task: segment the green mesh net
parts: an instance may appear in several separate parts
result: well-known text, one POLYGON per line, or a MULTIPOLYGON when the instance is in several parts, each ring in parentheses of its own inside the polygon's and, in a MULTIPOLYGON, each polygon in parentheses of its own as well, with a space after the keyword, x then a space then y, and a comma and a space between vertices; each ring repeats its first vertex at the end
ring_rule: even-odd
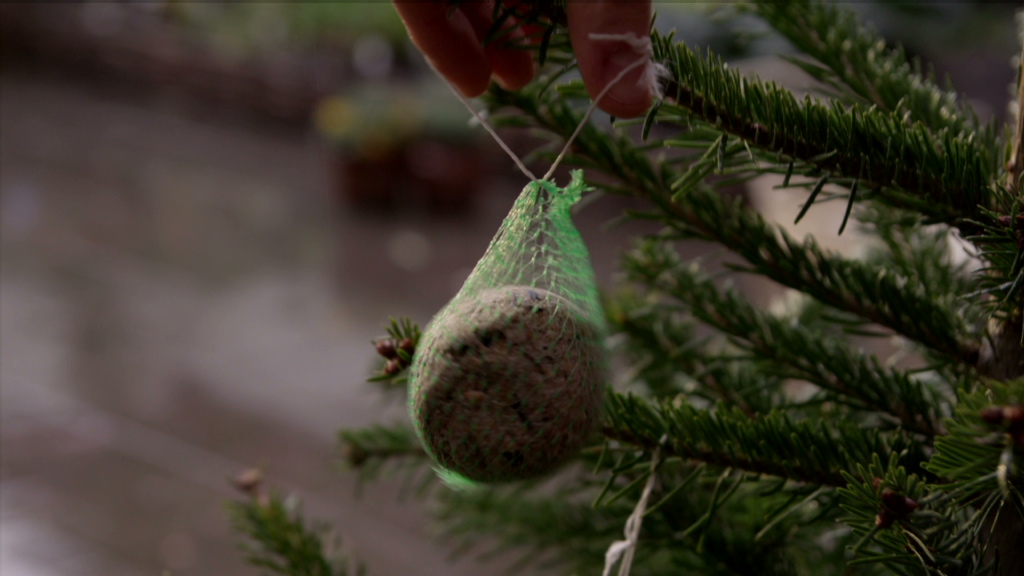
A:
POLYGON ((561 189, 549 181, 533 181, 525 187, 488 248, 456 296, 432 320, 422 336, 412 362, 409 383, 410 410, 419 435, 443 477, 454 483, 511 481, 540 476, 558 467, 578 452, 598 421, 606 376, 604 341, 606 327, 587 250, 571 219, 570 210, 586 188, 581 171, 573 171, 571 185, 561 189))

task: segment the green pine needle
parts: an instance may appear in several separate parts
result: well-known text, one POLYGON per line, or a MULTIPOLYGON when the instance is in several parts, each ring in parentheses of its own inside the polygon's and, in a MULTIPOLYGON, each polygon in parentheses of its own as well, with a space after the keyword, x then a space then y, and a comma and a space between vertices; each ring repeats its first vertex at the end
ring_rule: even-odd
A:
POLYGON ((363 567, 341 552, 339 539, 332 535, 326 526, 308 522, 303 515, 299 501, 293 497, 285 497, 273 493, 229 503, 228 510, 235 531, 245 538, 241 545, 246 554, 246 559, 251 565, 264 569, 266 574, 279 574, 283 576, 357 576, 365 573, 363 567))

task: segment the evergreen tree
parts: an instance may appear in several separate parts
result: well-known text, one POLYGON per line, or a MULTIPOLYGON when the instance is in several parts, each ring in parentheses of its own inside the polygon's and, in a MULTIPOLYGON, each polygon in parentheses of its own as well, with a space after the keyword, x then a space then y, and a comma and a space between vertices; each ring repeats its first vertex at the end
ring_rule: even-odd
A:
MULTIPOLYGON (((1007 129, 981 123, 967 104, 841 7, 810 1, 781 3, 750 1, 736 7, 757 15, 803 53, 796 63, 831 90, 829 96, 798 98, 782 87, 741 75, 709 52, 696 51, 669 35, 652 32, 653 59, 664 67, 663 96, 640 122, 619 122, 609 131, 588 123, 566 159, 606 193, 643 198, 650 208, 627 216, 659 222, 663 232, 639 239, 621 263, 630 285, 609 290, 603 299, 617 354, 628 363, 628 386, 607 393, 600 428, 574 464, 543 480, 454 491, 438 482, 412 427, 378 427, 340 432, 347 462, 367 479, 396 470, 419 483, 422 495, 437 504, 437 522, 463 548, 486 542, 522 552, 524 565, 542 558, 565 574, 600 575, 610 545, 639 525, 637 541, 617 547, 634 555, 631 574, 783 574, 1024 575, 1024 241, 1024 113, 1007 129), (797 239, 720 189, 765 174, 782 175, 784 186, 808 191, 797 218, 813 217, 814 205, 832 197, 847 203, 842 228, 857 226, 874 238, 871 251, 854 259, 824 249, 812 238, 797 239), (803 294, 798 306, 780 313, 758 307, 717 276, 682 258, 676 244, 686 238, 716 243, 740 259, 739 272, 758 275, 803 294), (866 340, 897 337, 916 360, 895 366, 864 347, 866 340), (957 263, 950 253, 950 235, 970 245, 971 263, 957 263)), ((495 124, 536 128, 558 149, 582 122, 588 103, 582 83, 563 79, 573 60, 557 2, 518 16, 541 26, 540 58, 549 73, 520 92, 492 88, 484 99, 495 124)), ((287 570, 288 549, 299 550, 309 564, 310 547, 280 546, 280 541, 311 542, 300 522, 282 522, 280 501, 263 498, 234 504, 237 524, 271 559, 255 556, 284 574, 345 572, 287 570)), ((385 352, 394 359, 378 379, 384 388, 399 390, 420 329, 405 320, 392 324, 385 352)), ((523 8, 498 5, 499 15, 523 8)))

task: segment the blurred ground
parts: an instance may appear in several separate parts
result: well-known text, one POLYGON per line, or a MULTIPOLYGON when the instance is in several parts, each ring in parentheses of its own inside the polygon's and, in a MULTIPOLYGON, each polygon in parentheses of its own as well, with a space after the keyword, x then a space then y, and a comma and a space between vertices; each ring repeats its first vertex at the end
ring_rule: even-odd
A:
MULTIPOLYGON (((234 495, 225 479, 247 465, 266 465, 271 485, 305 496, 309 515, 332 520, 376 575, 478 574, 488 572, 468 561, 449 567, 414 504, 398 502, 396 484, 373 484, 361 499, 354 498, 352 477, 336 471, 335 430, 405 417, 403 407, 389 404, 364 380, 372 366, 371 339, 389 315, 408 315, 422 323, 454 293, 488 243, 522 182, 514 177, 491 179, 471 211, 461 216, 356 213, 339 206, 331 192, 328 149, 302 132, 200 118, 174 99, 125 99, 115 91, 42 74, 7 71, 2 78, 0 208, 2 231, 0 413, 2 420, 2 566, 4 576, 122 575, 159 574, 169 568, 175 576, 254 573, 240 563, 222 507, 234 495)), ((581 221, 600 274, 608 276, 625 230, 605 236, 599 225, 621 209, 612 202, 587 212, 581 221)))
POLYGON ((389 406, 364 382, 373 354, 368 344, 389 314, 408 314, 422 321, 443 302, 494 231, 501 210, 465 221, 433 222, 418 217, 370 218, 337 213, 326 181, 325 149, 301 134, 198 122, 172 102, 136 102, 58 79, 6 73, 2 83, 2 276, 0 282, 2 329, 2 567, 4 576, 159 574, 165 567, 177 575, 246 573, 233 546, 221 504, 233 495, 225 479, 244 466, 266 464, 272 484, 305 495, 310 515, 334 519, 377 574, 480 573, 470 567, 440 569, 444 553, 424 535, 422 518, 409 504, 397 504, 393 485, 374 485, 360 501, 353 498, 351 479, 335 471, 334 433, 340 426, 358 426, 404 415, 401 406, 389 406), (389 250, 419 253, 397 265, 389 250))

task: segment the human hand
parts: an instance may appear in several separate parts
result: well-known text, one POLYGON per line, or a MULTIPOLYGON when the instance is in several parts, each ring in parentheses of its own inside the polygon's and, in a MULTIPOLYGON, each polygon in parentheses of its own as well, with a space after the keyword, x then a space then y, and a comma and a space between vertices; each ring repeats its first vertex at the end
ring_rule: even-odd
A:
MULTIPOLYGON (((504 88, 516 91, 530 83, 535 76, 535 66, 531 52, 494 43, 484 46, 483 39, 492 26, 493 0, 461 2, 451 10, 444 0, 422 1, 395 0, 396 9, 404 21, 412 39, 437 70, 465 96, 474 98, 485 91, 492 77, 504 88)), ((594 40, 591 35, 633 35, 648 43, 652 8, 649 0, 631 2, 604 0, 592 2, 567 2, 566 7, 570 37, 586 89, 592 98, 596 98, 620 72, 644 55, 628 42, 594 40)), ((642 79, 650 77, 650 71, 641 65, 627 74, 598 102, 601 109, 615 117, 628 118, 643 115, 652 104, 654 88, 642 79)), ((527 32, 519 26, 506 37, 512 41, 525 40, 527 32)))

